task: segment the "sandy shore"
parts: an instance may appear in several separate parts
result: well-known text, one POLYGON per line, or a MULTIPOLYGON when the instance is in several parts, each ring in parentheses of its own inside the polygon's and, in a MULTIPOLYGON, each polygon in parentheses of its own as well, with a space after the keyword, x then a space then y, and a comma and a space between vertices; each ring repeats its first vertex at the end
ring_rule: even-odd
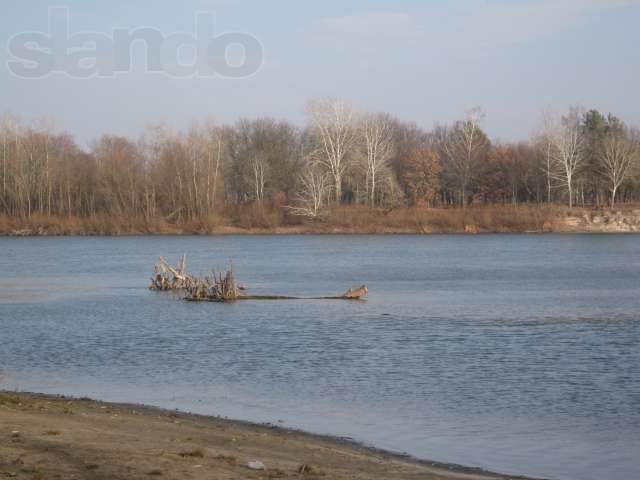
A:
POLYGON ((0 393, 0 478, 37 479, 143 479, 154 478, 177 479, 262 479, 285 478, 326 479, 369 479, 373 480, 410 479, 415 480, 512 478, 459 467, 422 462, 374 450, 345 441, 293 431, 215 418, 180 413, 142 406, 109 404, 86 399, 72 399, 34 394, 7 393, 0 393), (253 461, 262 461, 266 470, 251 470, 246 465, 253 461))

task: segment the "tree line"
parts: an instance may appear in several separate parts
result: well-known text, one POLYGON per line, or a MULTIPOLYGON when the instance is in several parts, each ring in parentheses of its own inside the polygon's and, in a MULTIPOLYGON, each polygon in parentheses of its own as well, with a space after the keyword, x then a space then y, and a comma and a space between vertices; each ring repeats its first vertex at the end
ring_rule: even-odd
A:
POLYGON ((291 216, 321 217, 330 207, 341 204, 364 204, 372 207, 395 208, 406 206, 444 207, 492 204, 548 203, 565 202, 570 206, 614 207, 618 202, 635 202, 640 198, 640 136, 636 130, 610 114, 574 107, 563 115, 544 113, 537 132, 527 141, 512 143, 491 141, 483 128, 484 113, 478 107, 469 111, 458 121, 426 130, 383 113, 361 113, 343 99, 323 98, 308 103, 308 124, 302 128, 270 118, 240 121, 230 127, 209 122, 178 133, 164 126, 151 127, 138 140, 106 134, 91 143, 89 148, 81 148, 69 134, 56 132, 52 122, 44 119, 31 126, 6 113, 0 122, 0 213, 14 217, 29 217, 35 214, 84 217, 100 214, 146 219, 161 217, 171 222, 208 218, 236 206, 249 204, 281 209, 291 216))

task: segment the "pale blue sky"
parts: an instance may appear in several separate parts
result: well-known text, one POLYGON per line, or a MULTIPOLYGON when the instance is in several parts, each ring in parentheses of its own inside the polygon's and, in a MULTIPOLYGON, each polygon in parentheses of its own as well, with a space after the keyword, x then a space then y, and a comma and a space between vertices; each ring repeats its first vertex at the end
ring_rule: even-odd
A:
POLYGON ((640 125, 640 0, 414 0, 396 1, 368 0, 307 2, 298 0, 201 0, 173 1, 3 0, 0 21, 0 111, 13 111, 29 121, 47 113, 55 118, 58 128, 71 132, 83 143, 103 132, 137 136, 151 123, 163 121, 177 128, 187 128, 192 122, 211 117, 224 124, 244 117, 273 116, 304 124, 307 99, 327 95, 349 98, 360 110, 385 111, 429 129, 435 122, 448 122, 460 117, 467 108, 481 104, 487 112, 485 127, 492 139, 515 140, 527 138, 537 125, 543 108, 563 109, 574 103, 615 113, 628 122, 640 125), (24 30, 47 31, 48 6, 67 5, 71 13, 71 32, 91 30, 110 34, 113 28, 154 27, 167 34, 177 31, 193 32, 196 11, 215 11, 218 31, 244 31, 259 39, 265 50, 264 67, 251 78, 240 80, 195 78, 177 79, 141 71, 139 57, 135 58, 136 71, 111 78, 72 79, 63 74, 29 80, 16 78, 7 70, 7 39, 24 30))

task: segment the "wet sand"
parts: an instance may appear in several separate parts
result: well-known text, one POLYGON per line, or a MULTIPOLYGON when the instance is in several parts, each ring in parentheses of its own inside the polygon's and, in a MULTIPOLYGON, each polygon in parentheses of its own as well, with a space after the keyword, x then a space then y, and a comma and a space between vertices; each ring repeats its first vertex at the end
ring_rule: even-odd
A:
POLYGON ((73 399, 43 395, 5 392, 0 394, 0 478, 37 479, 196 479, 270 479, 274 478, 404 480, 484 479, 513 478, 467 468, 421 461, 368 448, 349 441, 268 426, 188 414, 135 405, 111 404, 85 399, 73 399), (246 466, 253 461, 263 462, 265 470, 252 470, 246 466))

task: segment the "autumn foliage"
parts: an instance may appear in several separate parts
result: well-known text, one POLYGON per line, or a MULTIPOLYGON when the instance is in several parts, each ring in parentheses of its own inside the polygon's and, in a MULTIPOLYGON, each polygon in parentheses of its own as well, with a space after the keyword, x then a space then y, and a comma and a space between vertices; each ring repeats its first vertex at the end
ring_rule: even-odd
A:
POLYGON ((408 200, 411 205, 424 205, 430 207, 438 204, 441 196, 442 185, 440 180, 443 168, 442 163, 436 152, 431 149, 425 148, 413 150, 407 159, 402 179, 406 189, 408 200))
POLYGON ((470 110, 464 119, 429 131, 382 113, 361 115, 344 101, 327 99, 309 104, 309 122, 304 128, 269 118, 242 120, 229 127, 209 122, 182 132, 155 125, 137 139, 106 134, 82 148, 69 134, 57 131, 48 123, 29 125, 7 114, 0 123, 0 232, 105 233, 218 232, 222 231, 291 228, 314 230, 349 229, 348 220, 360 231, 464 231, 470 228, 464 213, 455 213, 455 208, 469 209, 488 230, 517 229, 538 221, 513 226, 512 216, 540 212, 543 206, 562 204, 582 207, 623 206, 640 200, 640 134, 614 117, 572 109, 567 116, 550 123, 528 142, 492 143, 482 128, 484 113, 479 109, 470 110), (506 210, 492 208, 506 206, 528 206, 532 209, 506 210))

